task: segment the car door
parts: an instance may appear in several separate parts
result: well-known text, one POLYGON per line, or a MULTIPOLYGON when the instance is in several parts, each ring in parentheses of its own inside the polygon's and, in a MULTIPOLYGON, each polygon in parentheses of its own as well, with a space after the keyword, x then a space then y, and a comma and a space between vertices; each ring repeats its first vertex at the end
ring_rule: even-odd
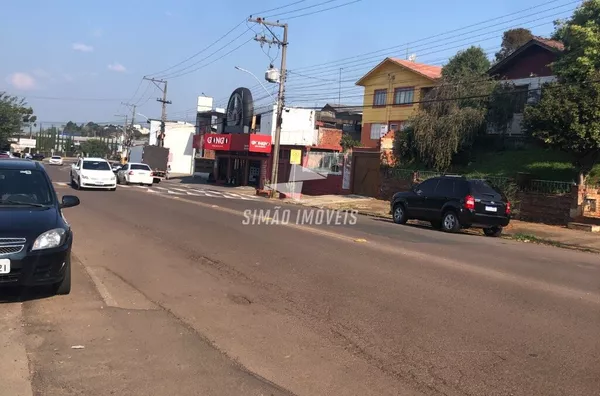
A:
POLYGON ((442 209, 446 203, 453 199, 455 187, 455 180, 447 178, 441 178, 438 183, 432 195, 427 199, 426 206, 426 215, 428 220, 440 220, 442 213, 442 209))
POLYGON ((125 176, 129 169, 129 164, 125 164, 117 173, 118 176, 117 176, 120 181, 124 183, 126 180, 125 176))
POLYGON ((438 183, 438 178, 432 178, 425 181, 414 187, 415 195, 409 198, 407 203, 408 205, 408 212, 410 213, 410 217, 421 220, 427 220, 429 211, 427 210, 428 200, 433 194, 438 183))

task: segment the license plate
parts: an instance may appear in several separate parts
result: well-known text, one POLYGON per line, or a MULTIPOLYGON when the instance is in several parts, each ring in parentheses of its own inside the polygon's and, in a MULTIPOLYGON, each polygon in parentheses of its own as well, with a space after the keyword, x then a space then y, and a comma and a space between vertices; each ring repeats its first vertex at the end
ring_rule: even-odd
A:
POLYGON ((11 269, 11 263, 9 259, 0 259, 0 274, 9 274, 11 269))
POLYGON ((493 212, 497 212, 497 208, 495 207, 486 206, 485 209, 486 211, 493 212))
POLYGON ((98 185, 102 185, 105 183, 101 181, 97 181, 96 184, 98 185))

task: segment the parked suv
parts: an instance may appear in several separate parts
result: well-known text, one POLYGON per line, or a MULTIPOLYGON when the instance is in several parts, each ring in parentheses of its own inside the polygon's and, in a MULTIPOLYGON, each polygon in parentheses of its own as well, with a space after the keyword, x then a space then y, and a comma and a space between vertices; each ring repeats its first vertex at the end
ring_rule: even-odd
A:
POLYGON ((391 207, 394 223, 405 224, 409 219, 413 219, 431 222, 433 227, 448 232, 456 232, 462 228, 482 228, 487 236, 497 237, 501 235, 503 227, 509 224, 511 211, 510 204, 502 192, 484 180, 470 179, 460 176, 441 176, 426 180, 407 192, 398 192, 391 198, 391 207))

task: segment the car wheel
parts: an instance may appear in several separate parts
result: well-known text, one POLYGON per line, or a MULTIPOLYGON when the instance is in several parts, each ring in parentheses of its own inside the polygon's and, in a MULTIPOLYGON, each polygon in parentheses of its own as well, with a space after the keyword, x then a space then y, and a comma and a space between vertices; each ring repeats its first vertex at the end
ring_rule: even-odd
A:
POLYGON ((56 283, 55 290, 55 295, 66 295, 70 294, 71 288, 71 266, 70 257, 68 257, 66 261, 65 268, 65 272, 63 280, 57 284, 56 283))
POLYGON ((393 221, 397 224, 405 224, 408 220, 405 208, 403 204, 399 203, 394 206, 393 215, 393 221))
POLYGON ((71 187, 76 189, 77 187, 76 183, 73 177, 71 175, 71 182, 70 180, 71 187))
POLYGON ((79 177, 76 185, 76 189, 78 190, 82 190, 81 184, 81 180, 79 177))
POLYGON ((444 213, 441 226, 443 231, 452 233, 459 231, 461 227, 460 222, 457 215, 455 211, 448 211, 444 213))
POLYGON ((487 228, 483 229, 484 235, 488 236, 489 237, 500 237, 503 231, 503 228, 501 227, 490 227, 492 228, 487 228))

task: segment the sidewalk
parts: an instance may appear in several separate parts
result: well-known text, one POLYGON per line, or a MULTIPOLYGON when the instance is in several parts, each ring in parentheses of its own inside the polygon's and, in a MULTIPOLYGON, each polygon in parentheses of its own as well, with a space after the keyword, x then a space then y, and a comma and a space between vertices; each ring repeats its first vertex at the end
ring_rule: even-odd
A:
MULTIPOLYGON (((568 248, 580 249, 600 253, 600 234, 575 230, 563 227, 512 220, 508 227, 504 228, 504 236, 524 242, 548 244, 568 248)), ((357 210, 360 214, 390 219, 391 218, 389 202, 367 197, 352 195, 326 195, 322 196, 304 196, 298 202, 286 198, 286 202, 321 208, 344 210, 357 210)), ((482 233, 478 230, 471 230, 475 232, 482 233)))

